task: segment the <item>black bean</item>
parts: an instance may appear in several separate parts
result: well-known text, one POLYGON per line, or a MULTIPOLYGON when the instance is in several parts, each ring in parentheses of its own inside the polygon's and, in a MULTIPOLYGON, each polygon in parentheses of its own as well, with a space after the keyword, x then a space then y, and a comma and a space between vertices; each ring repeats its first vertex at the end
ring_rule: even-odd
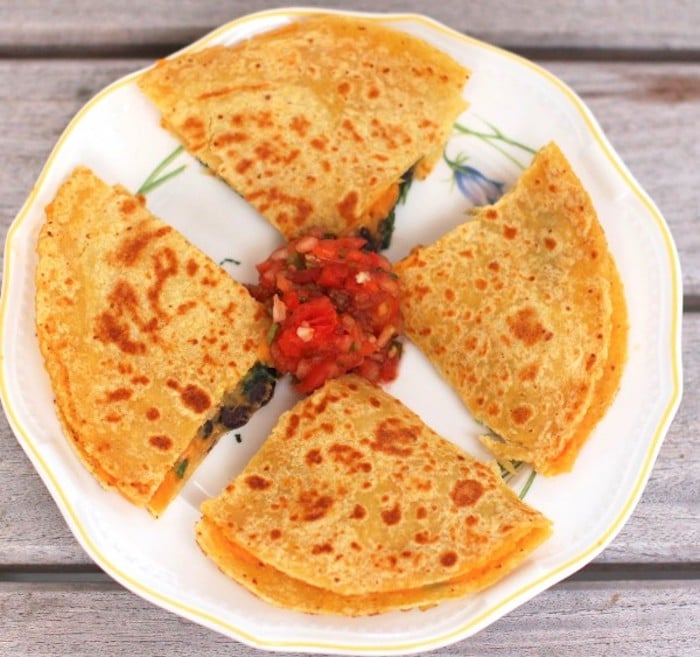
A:
POLYGON ((273 379, 259 378, 250 385, 246 392, 246 397, 251 404, 261 406, 267 404, 273 395, 275 388, 275 380, 273 379))
POLYGON ((208 420, 201 426, 201 434, 203 438, 207 438, 211 435, 213 430, 214 424, 212 420, 208 420))
POLYGON ((249 420, 253 412, 250 407, 243 405, 237 406, 224 406, 221 410, 219 420, 226 428, 231 429, 240 427, 246 424, 249 420))

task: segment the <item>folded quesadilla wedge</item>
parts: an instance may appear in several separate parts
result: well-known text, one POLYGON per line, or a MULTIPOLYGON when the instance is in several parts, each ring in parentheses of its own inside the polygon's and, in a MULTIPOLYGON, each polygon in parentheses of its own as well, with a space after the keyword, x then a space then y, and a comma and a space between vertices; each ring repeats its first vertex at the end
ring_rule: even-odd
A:
POLYGON ((469 72, 446 54, 422 40, 369 20, 331 15, 315 15, 228 47, 216 46, 164 60, 142 75, 137 83, 162 113, 162 125, 180 139, 188 150, 239 193, 290 240, 316 226, 335 235, 362 233, 377 246, 388 245, 401 182, 408 176, 425 177, 440 156, 455 119, 467 106, 461 94, 469 72))
POLYGON ((559 148, 553 143, 541 149, 513 189, 492 206, 477 209, 470 219, 428 247, 417 248, 394 268, 402 283, 402 306, 406 332, 454 389, 474 416, 498 435, 483 440, 499 459, 531 462, 538 471, 551 476, 571 469, 582 445, 607 409, 618 389, 626 356, 627 316, 622 284, 591 200, 559 148))
POLYGON ((39 342, 53 390, 57 412, 66 434, 83 462, 103 486, 116 489, 135 504, 159 516, 224 430, 244 424, 255 409, 270 399, 275 382, 274 371, 266 367, 266 332, 270 323, 263 309, 244 288, 175 230, 147 212, 143 197, 134 197, 122 188, 108 186, 86 168, 77 168, 61 187, 46 211, 46 221, 39 236, 36 278, 36 323, 39 342))
POLYGON ((482 589, 507 574, 550 535, 550 521, 518 499, 495 472, 431 430, 412 411, 378 387, 352 374, 329 382, 283 415, 262 447, 245 468, 218 497, 202 503, 202 517, 197 526, 197 541, 205 553, 227 574, 265 600, 284 607, 312 613, 363 615, 432 604, 482 589))

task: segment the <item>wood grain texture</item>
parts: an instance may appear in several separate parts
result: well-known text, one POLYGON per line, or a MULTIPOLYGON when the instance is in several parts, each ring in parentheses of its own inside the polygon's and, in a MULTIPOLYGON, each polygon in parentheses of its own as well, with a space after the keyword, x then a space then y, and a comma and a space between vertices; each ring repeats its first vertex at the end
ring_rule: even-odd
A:
MULTIPOLYGON (((659 564, 675 563, 700 564, 700 543, 698 531, 700 527, 700 404, 697 392, 700 388, 700 314, 688 314, 684 322, 685 398, 665 440, 645 491, 634 513, 611 545, 596 559, 595 563, 613 565, 630 563, 659 564)), ((77 566, 89 564, 90 560, 76 542, 40 479, 11 433, 3 417, 0 426, 0 479, 3 483, 3 493, 0 497, 0 569, 23 565, 40 566, 66 565, 77 566)))
MULTIPOLYGON (((697 629, 700 624, 700 582, 650 582, 630 583, 613 581, 606 583, 563 583, 541 594, 474 636, 429 654, 438 657, 463 655, 537 657, 550 654, 559 657, 589 657, 593 655, 614 655, 618 657, 689 657, 697 655, 697 629)), ((235 655, 256 657, 260 652, 157 608, 115 585, 89 584, 30 584, 0 583, 0 614, 3 619, 0 647, 1 655, 91 657, 95 655, 166 655, 173 657, 235 655)))
MULTIPOLYGON (((327 2, 320 0, 307 0, 303 6, 370 11, 423 13, 460 31, 511 48, 621 49, 648 50, 696 50, 700 48, 700 5, 692 0, 620 0, 612 3, 605 0, 542 0, 535 2, 504 0, 496 3, 464 2, 457 0, 428 3, 417 0, 362 0, 327 2)), ((196 2, 157 0, 107 0, 97 3, 87 0, 48 3, 42 0, 6 0, 0 4, 0 49, 7 54, 17 50, 87 47, 114 49, 157 48, 181 45, 201 36, 214 27, 252 12, 295 4, 276 0, 260 3, 253 0, 203 0, 196 2)))
MULTIPOLYGON (((612 64, 553 61, 546 63, 546 68, 569 84, 589 106, 632 173, 660 208, 670 226, 680 252, 685 294, 695 300, 700 299, 700 234, 699 226, 700 190, 696 174, 700 153, 698 134, 700 110, 700 64, 612 64)), ((0 147, 4 160, 0 173, 0 230, 3 235, 29 192, 54 144, 71 118, 94 93, 123 75, 149 64, 150 60, 35 61, 0 60, 0 147)))

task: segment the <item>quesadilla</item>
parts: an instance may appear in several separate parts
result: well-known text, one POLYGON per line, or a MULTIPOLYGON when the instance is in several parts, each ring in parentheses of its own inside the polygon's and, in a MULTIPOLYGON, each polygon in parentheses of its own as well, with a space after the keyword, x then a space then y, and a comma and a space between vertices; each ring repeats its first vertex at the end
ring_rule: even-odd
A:
POLYGON ((197 530, 198 543, 223 571, 251 591, 271 603, 304 612, 351 615, 362 615, 430 605, 482 589, 500 579, 522 562, 551 533, 549 520, 517 498, 492 468, 476 460, 426 426, 419 417, 379 387, 359 377, 351 375, 329 381, 282 416, 259 452, 218 497, 204 502, 197 530))
POLYGON ((360 233, 378 247, 388 245, 401 183, 408 176, 425 177, 439 158, 455 119, 467 107, 461 93, 469 72, 449 56, 424 41, 371 20, 330 15, 314 15, 231 46, 216 46, 161 61, 139 78, 138 85, 162 113, 162 124, 195 156, 247 200, 289 240, 316 226, 333 235, 360 233))
POLYGON ((406 333, 456 391, 473 415, 496 433, 483 441, 501 461, 528 461, 541 473, 551 475, 570 470, 582 445, 605 412, 618 389, 626 355, 627 321, 623 287, 590 198, 559 148, 553 142, 539 151, 514 188, 494 205, 477 209, 470 219, 429 246, 416 249, 394 268, 402 282, 402 306, 406 333))
POLYGON ((135 504, 159 516, 224 430, 243 424, 255 409, 270 399, 276 378, 266 364, 266 333, 270 323, 263 308, 249 295, 248 291, 174 229, 152 215, 144 206, 144 197, 134 197, 121 187, 109 187, 84 166, 74 170, 46 210, 46 221, 39 236, 36 278, 36 324, 39 343, 51 383, 57 412, 66 434, 82 461, 104 487, 114 488, 135 504))

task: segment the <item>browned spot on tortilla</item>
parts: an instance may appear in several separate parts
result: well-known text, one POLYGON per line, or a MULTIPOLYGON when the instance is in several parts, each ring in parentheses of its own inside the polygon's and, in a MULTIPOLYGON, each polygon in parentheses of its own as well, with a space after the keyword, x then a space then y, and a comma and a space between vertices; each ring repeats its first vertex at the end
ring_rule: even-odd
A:
POLYGON ((306 453, 305 459, 306 463, 311 466, 312 465, 316 465, 322 463, 323 458, 319 449, 313 449, 306 453))
POLYGON ((595 353, 591 353, 587 358, 585 367, 587 371, 591 371, 590 370, 594 365, 596 361, 597 357, 595 353))
POLYGON ((372 449, 396 456, 403 457, 409 456, 413 453, 413 449, 418 440, 419 428, 402 425, 399 420, 392 418, 381 421, 374 431, 375 439, 370 445, 372 449))
POLYGON ((375 397, 370 397, 369 400, 370 404, 376 408, 378 408, 381 406, 381 402, 375 397))
POLYGON ((500 266, 498 262, 497 261, 493 261, 488 264, 488 268, 493 271, 497 272, 500 270, 500 266))
POLYGON ((371 471, 372 467, 370 463, 364 460, 364 454, 351 446, 338 443, 334 443, 328 450, 329 455, 334 462, 340 465, 345 466, 347 474, 355 474, 360 471, 366 473, 371 471))
POLYGON ((484 492, 484 486, 478 481, 470 479, 464 479, 456 482, 450 494, 450 496, 456 506, 461 507, 472 506, 477 502, 484 492))
POLYGON ((265 161, 274 157, 275 157, 275 151, 269 143, 263 142, 263 143, 255 147, 254 151, 256 155, 260 160, 265 161))
POLYGON ((167 279, 174 276, 178 273, 178 261, 177 256, 174 250, 168 247, 165 247, 153 254, 152 259, 154 264, 155 278, 153 285, 148 288, 147 293, 151 308, 156 316, 167 316, 160 306, 160 296, 167 279))
POLYGON ((300 227, 313 211, 313 206, 309 200, 287 194, 281 191, 276 187, 272 187, 267 189, 255 191, 247 195, 247 200, 254 204, 257 209, 263 214, 272 207, 277 207, 286 206, 290 207, 295 211, 295 215, 290 220, 300 227))
POLYGON ((425 507, 421 506, 417 508, 416 513, 416 518, 419 519, 425 519, 427 516, 427 511, 425 507))
POLYGON ((400 522, 402 516, 400 507, 398 503, 395 503, 391 509, 383 510, 381 513, 382 520, 389 526, 397 524, 400 522))
POLYGON ((353 221, 356 217, 356 211, 358 199, 358 195, 355 190, 351 190, 337 205, 337 207, 341 217, 349 223, 353 221))
POLYGON ((155 230, 149 231, 144 231, 128 237, 121 242, 117 250, 116 255, 117 261, 121 264, 128 266, 133 266, 148 245, 153 241, 169 233, 172 229, 166 225, 155 230))
POLYGON ((128 215, 133 213, 140 205, 133 199, 126 199, 121 203, 120 208, 121 212, 128 215))
POLYGON ((304 491, 299 495, 298 502, 301 509, 303 520, 309 522, 317 520, 324 517, 333 504, 333 499, 328 495, 321 495, 315 490, 304 491))
POLYGON ((525 423, 532 417, 533 413, 532 409, 526 406, 518 406, 511 411, 511 417, 514 423, 520 425, 525 423))
POLYGON ((352 137, 355 142, 360 143, 364 141, 361 135, 356 130, 354 125, 350 119, 345 119, 342 123, 342 127, 350 133, 352 137))
POLYGON ((253 160, 249 159, 243 158, 236 164, 235 169, 238 173, 243 174, 254 164, 253 160))
POLYGON ((137 481, 129 482, 129 486, 133 488, 141 494, 145 494, 149 492, 150 488, 148 484, 141 482, 137 481))
POLYGON ((503 228, 503 235, 508 239, 513 239, 516 237, 517 233, 517 228, 505 225, 503 228))
POLYGON ((167 436, 163 435, 154 435, 149 438, 149 443, 154 447, 163 451, 166 451, 170 449, 172 445, 172 439, 167 436))
POLYGON ((545 341, 550 339, 553 334, 544 327, 537 319, 537 312, 532 308, 524 308, 507 318, 507 322, 510 328, 512 335, 523 342, 528 346, 532 346, 539 341, 545 341))
POLYGON ((291 129, 302 137, 305 136, 307 131, 311 124, 305 117, 296 115, 292 119, 290 125, 291 129))
POLYGON ((141 375, 136 376, 132 377, 131 382, 136 385, 147 385, 150 381, 150 380, 147 376, 141 375))
POLYGON ((518 378, 522 381, 531 381, 535 379, 538 373, 539 369, 539 365, 536 363, 530 363, 521 369, 518 374, 518 378))
POLYGON ((230 87, 222 87, 224 88, 215 89, 201 94, 197 96, 197 100, 205 100, 218 97, 224 96, 230 94, 234 89, 230 87))
POLYGON ((248 135, 239 131, 231 133, 223 133, 219 135, 213 140, 212 145, 216 148, 222 148, 228 145, 243 142, 248 140, 248 135))
POLYGON ((253 490, 265 490, 271 486, 271 482, 261 476, 257 475, 249 475, 245 480, 246 484, 253 490))
POLYGON ((551 251, 555 249, 557 243, 556 242, 553 238, 547 237, 544 240, 545 245, 547 249, 551 251))
POLYGON ((127 388, 120 387, 112 391, 108 392, 106 397, 108 402, 112 402, 128 400, 132 395, 133 391, 127 388))
POLYGON ((157 420, 160 416, 160 412, 157 408, 153 407, 150 407, 146 412, 146 418, 152 421, 157 420))
POLYGON ((207 392, 195 385, 189 384, 181 392, 181 399, 186 406, 197 413, 201 413, 211 407, 211 399, 207 392))
POLYGON ((289 418, 285 433, 285 439, 289 439, 293 437, 300 423, 300 416, 294 412, 289 418))
POLYGON ((443 553, 440 557, 440 562, 443 566, 448 567, 454 566, 457 561, 457 554, 453 551, 448 551, 443 553))
POLYGON ((313 138, 310 142, 311 146, 318 150, 322 150, 321 151, 325 150, 327 144, 327 140, 324 138, 313 138))
POLYGON ((199 268, 199 267, 198 263, 194 260, 193 259, 189 259, 186 266, 186 270, 187 274, 191 277, 195 275, 199 268))
POLYGON ((282 532, 278 529, 272 529, 270 533, 270 537, 272 540, 276 540, 280 538, 282 534, 282 532))
POLYGON ((327 542, 322 544, 313 546, 311 551, 313 555, 333 553, 333 546, 327 542))
POLYGON ((436 537, 431 538, 430 533, 426 530, 418 532, 414 535, 414 539, 416 543, 423 544, 427 544, 435 542, 438 538, 436 537))
POLYGON ((356 504, 351 515, 351 519, 363 519, 367 514, 366 510, 361 504, 356 504))
POLYGON ((146 350, 145 343, 131 339, 131 337, 129 325, 108 312, 104 312, 97 318, 97 325, 96 338, 102 342, 115 344, 119 349, 125 353, 134 354, 143 354, 146 350))

